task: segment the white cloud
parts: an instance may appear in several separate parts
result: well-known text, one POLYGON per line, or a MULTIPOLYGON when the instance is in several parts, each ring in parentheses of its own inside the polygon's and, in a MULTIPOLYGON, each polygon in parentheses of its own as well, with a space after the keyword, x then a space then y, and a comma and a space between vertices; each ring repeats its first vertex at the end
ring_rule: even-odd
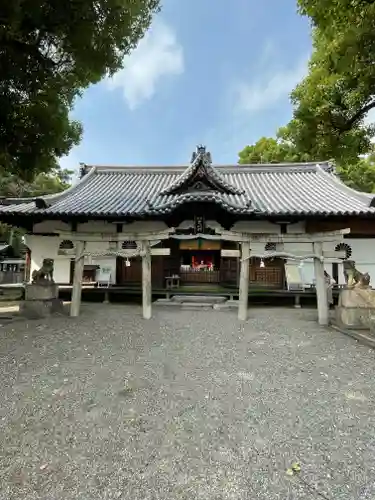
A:
POLYGON ((303 58, 292 68, 289 69, 275 70, 271 75, 269 70, 259 73, 261 76, 251 83, 242 82, 236 85, 235 91, 237 107, 242 111, 249 112, 259 112, 270 108, 276 104, 280 99, 288 98, 290 93, 293 89, 307 74, 307 66, 308 58, 303 58))
POLYGON ((244 145, 254 143, 262 136, 274 136, 278 128, 284 125, 290 120, 292 113, 292 108, 289 97, 291 92, 295 87, 307 74, 310 55, 308 50, 293 61, 283 63, 283 56, 276 42, 268 39, 259 54, 257 60, 253 62, 247 78, 237 78, 229 84, 227 93, 222 100, 221 116, 216 125, 207 130, 205 142, 210 148, 214 156, 219 163, 235 163, 238 159, 237 152, 243 149, 244 145), (269 114, 269 110, 274 111, 274 115, 271 119, 269 114))
POLYGON ((181 46, 177 41, 175 33, 165 24, 159 21, 154 23, 131 55, 127 56, 124 62, 124 68, 115 74, 107 83, 110 89, 121 89, 125 99, 130 109, 133 110, 137 107, 144 101, 149 99, 155 94, 158 84, 166 77, 172 75, 179 75, 183 73, 184 69, 184 63, 183 50, 181 46))

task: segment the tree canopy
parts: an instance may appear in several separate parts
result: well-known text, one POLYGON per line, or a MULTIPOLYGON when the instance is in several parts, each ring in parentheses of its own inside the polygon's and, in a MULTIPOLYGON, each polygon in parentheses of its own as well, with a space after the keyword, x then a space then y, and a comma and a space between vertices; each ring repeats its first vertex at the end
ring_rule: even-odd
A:
POLYGON ((66 189, 70 186, 71 182, 72 171, 58 167, 47 173, 40 173, 36 175, 34 179, 30 182, 25 181, 17 176, 6 172, 0 172, 0 196, 9 197, 37 197, 45 195, 58 193, 66 189))
POLYGON ((246 146, 239 154, 239 164, 277 163, 282 163, 303 161, 309 161, 310 159, 309 154, 300 153, 295 146, 286 142, 272 138, 262 137, 253 145, 246 146))
POLYGON ((277 131, 276 138, 262 138, 239 153, 239 163, 314 161, 334 159, 338 167, 338 171, 344 182, 350 186, 362 191, 375 192, 374 140, 375 132, 374 124, 368 123, 368 114, 375 106, 375 2, 367 0, 297 0, 300 13, 309 17, 312 25, 313 51, 309 64, 308 75, 296 86, 291 95, 293 114, 291 121, 277 131))
POLYGON ((36 176, 32 183, 24 185, 24 195, 33 196, 37 197, 45 195, 54 194, 61 192, 67 189, 71 186, 71 178, 74 172, 67 169, 55 168, 51 172, 47 173, 41 173, 36 176))
POLYGON ((279 136, 294 143, 298 150, 308 153, 316 158, 334 158, 340 162, 352 162, 372 149, 371 140, 375 133, 375 127, 364 122, 368 113, 375 105, 375 3, 364 0, 298 0, 300 14, 310 17, 313 28, 313 53, 310 61, 308 74, 290 95, 294 109, 292 121, 278 132, 279 136))
POLYGON ((3 3, 0 9, 0 167, 7 172, 29 180, 36 174, 53 170, 57 166, 56 159, 68 153, 72 146, 79 142, 81 134, 81 125, 69 117, 75 99, 88 86, 101 80, 104 76, 114 74, 122 65, 124 57, 134 48, 149 26, 153 15, 159 8, 159 0, 68 0, 64 1, 50 0, 13 0, 3 3))
MULTIPOLYGON (((40 173, 34 178, 32 182, 26 182, 15 175, 0 171, 0 196, 9 197, 37 197, 48 194, 54 194, 62 191, 66 189, 70 186, 70 180, 74 172, 57 167, 48 173, 40 173)), ((24 232, 22 229, 12 227, 7 224, 0 223, 0 240, 11 244, 16 255, 20 255, 23 246, 22 239, 24 232)))
MULTIPOLYGON (((298 150, 294 145, 279 139, 269 138, 263 137, 254 144, 246 146, 239 154, 239 164, 282 163, 305 162, 316 161, 316 158, 298 150)), ((365 192, 375 192, 375 152, 365 158, 361 158, 353 163, 348 162, 337 165, 337 172, 343 182, 354 189, 365 192)))

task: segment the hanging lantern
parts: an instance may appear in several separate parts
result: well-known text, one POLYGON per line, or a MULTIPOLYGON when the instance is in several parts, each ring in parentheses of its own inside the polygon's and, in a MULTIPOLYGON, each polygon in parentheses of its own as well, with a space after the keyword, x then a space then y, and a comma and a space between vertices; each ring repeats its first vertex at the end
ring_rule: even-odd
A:
POLYGON ((126 258, 125 262, 125 266, 128 267, 132 266, 131 265, 131 263, 129 259, 130 258, 126 258))
POLYGON ((264 260, 262 259, 261 258, 260 264, 260 268, 264 268, 265 266, 264 260))

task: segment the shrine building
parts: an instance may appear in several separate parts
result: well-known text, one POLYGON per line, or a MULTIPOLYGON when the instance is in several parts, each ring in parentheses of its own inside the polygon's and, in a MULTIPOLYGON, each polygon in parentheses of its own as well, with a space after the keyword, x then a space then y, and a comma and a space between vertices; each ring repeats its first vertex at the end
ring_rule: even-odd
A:
POLYGON ((249 289, 287 290, 298 268, 301 286, 316 288, 320 323, 328 322, 324 284, 324 269, 339 285, 344 283, 342 262, 346 259, 354 260, 358 269, 375 277, 375 254, 373 245, 375 234, 375 196, 348 188, 337 176, 334 165, 328 162, 296 164, 213 165, 210 153, 202 146, 198 146, 189 165, 156 167, 82 165, 80 181, 62 193, 31 199, 2 199, 0 206, 0 221, 25 229, 30 263, 29 276, 47 258, 54 259, 54 280, 60 287, 72 287, 72 315, 78 315, 82 288, 105 283, 109 289, 133 287, 143 294, 143 313, 145 318, 150 317, 153 290, 165 290, 179 292, 191 289, 198 290, 231 289, 239 298, 239 318, 246 319, 249 289))

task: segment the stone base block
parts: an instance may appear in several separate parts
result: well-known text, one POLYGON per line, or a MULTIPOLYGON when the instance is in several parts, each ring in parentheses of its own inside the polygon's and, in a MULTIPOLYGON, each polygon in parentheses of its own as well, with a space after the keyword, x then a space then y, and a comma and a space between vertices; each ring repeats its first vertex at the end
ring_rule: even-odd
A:
POLYGON ((187 302, 185 303, 180 303, 180 305, 181 309, 186 310, 212 310, 213 306, 213 304, 210 304, 206 302, 200 303, 202 302, 197 302, 195 303, 191 302, 187 302))
POLYGON ((42 284, 37 283, 27 284, 25 286, 25 300, 33 301, 34 300, 40 301, 40 300, 44 301, 49 300, 58 299, 58 286, 54 283, 47 282, 42 284))
POLYGON ((55 298, 51 300, 26 300, 20 303, 20 314, 24 316, 29 319, 37 319, 46 318, 50 316, 55 313, 64 314, 65 312, 62 299, 55 298))
POLYGON ((370 288, 364 289, 353 287, 355 288, 344 289, 340 292, 338 305, 344 307, 351 308, 353 307, 375 309, 375 290, 370 288))
POLYGON ((153 306, 162 307, 181 307, 181 303, 175 302, 174 302, 170 299, 157 299, 153 304, 153 306))
POLYGON ((375 315, 371 315, 369 318, 369 325, 370 333, 375 336, 375 315))
POLYGON ((238 309, 238 305, 239 301, 237 300, 229 300, 223 303, 214 304, 213 307, 213 309, 218 310, 233 310, 238 309))
POLYGON ((363 307, 348 307, 338 306, 336 309, 336 320, 338 325, 346 326, 346 328, 361 329, 369 329, 374 328, 374 324, 375 312, 375 308, 363 307))
POLYGON ((171 300, 175 302, 184 303, 209 303, 207 304, 221 303, 226 302, 227 298, 223 296, 203 295, 175 295, 171 300))

